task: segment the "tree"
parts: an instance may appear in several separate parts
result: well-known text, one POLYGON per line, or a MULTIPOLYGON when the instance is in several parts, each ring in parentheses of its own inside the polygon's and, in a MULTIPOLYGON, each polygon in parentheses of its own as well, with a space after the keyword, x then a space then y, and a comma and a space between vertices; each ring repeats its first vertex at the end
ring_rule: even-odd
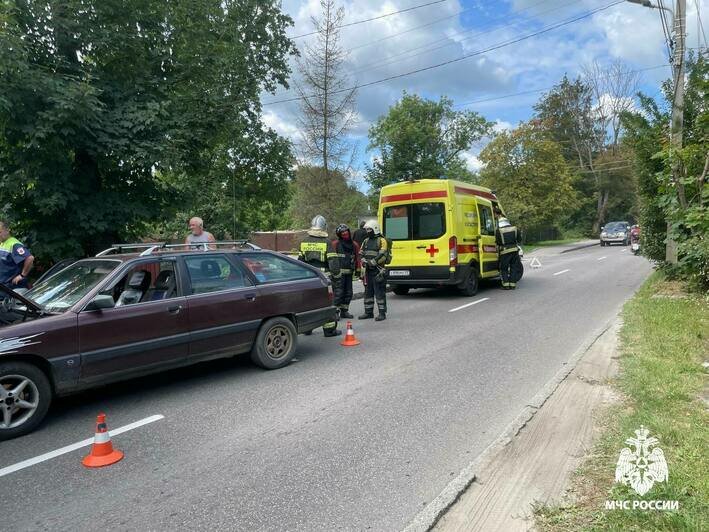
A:
POLYGON ((301 98, 299 120, 302 136, 302 155, 306 162, 305 168, 311 168, 313 163, 323 170, 326 178, 331 170, 347 174, 349 170, 353 149, 347 139, 347 134, 357 118, 354 107, 356 100, 356 89, 349 87, 350 83, 344 71, 346 53, 339 44, 339 34, 344 16, 343 8, 336 8, 334 0, 320 0, 322 14, 320 19, 312 18, 317 34, 315 44, 306 46, 303 56, 297 60, 302 81, 294 83, 301 98))
POLYGON ((582 198, 586 198, 575 221, 590 228, 593 234, 597 234, 601 224, 606 220, 611 207, 616 211, 619 205, 631 206, 634 193, 632 172, 625 171, 630 165, 630 161, 622 158, 623 152, 618 150, 618 143, 621 133, 621 115, 633 107, 633 97, 639 77, 620 62, 616 62, 604 68, 595 63, 584 68, 584 78, 571 81, 566 77, 535 105, 538 120, 554 140, 562 144, 565 159, 576 166, 581 178, 577 183, 578 190, 582 198))
POLYGON ((294 193, 289 215, 296 227, 309 227, 312 218, 319 214, 324 216, 332 232, 339 223, 355 224, 359 215, 367 212, 367 196, 348 183, 345 175, 337 171, 329 170, 327 179, 324 168, 319 167, 301 167, 296 171, 296 175, 293 185, 294 193), (330 196, 335 199, 330 202, 323 202, 321 198, 330 196))
POLYGON ((189 209, 184 202, 200 197, 200 209, 223 196, 222 186, 235 176, 246 203, 268 188, 273 197, 288 186, 290 147, 261 123, 259 93, 287 85, 288 57, 295 49, 284 31, 293 22, 280 11, 279 2, 259 0, 168 2, 154 0, 4 1, 0 6, 0 170, 0 190, 19 231, 42 257, 51 258, 92 253, 111 242, 142 235, 151 223, 189 209))
POLYGON ((388 113, 380 118, 369 130, 369 150, 377 150, 379 154, 372 167, 368 169, 367 180, 374 189, 378 190, 385 185, 406 179, 437 178, 453 175, 465 175, 461 171, 465 166, 459 155, 491 131, 492 124, 473 111, 453 111, 451 99, 443 97, 437 102, 404 93, 402 99, 389 109, 388 113))
MULTIPOLYGON (((640 178, 641 221, 644 253, 661 263, 665 259, 664 244, 666 222, 670 223, 670 235, 678 244, 678 272, 700 289, 709 291, 709 183, 709 86, 709 58, 705 51, 688 58, 685 92, 683 148, 679 150, 673 147, 668 135, 670 128, 670 113, 649 97, 640 95, 642 112, 628 112, 623 115, 623 122, 628 132, 626 143, 633 150, 635 162, 640 178), (679 190, 673 168, 678 169, 683 191, 679 190)), ((673 89, 670 81, 663 85, 666 102, 670 105, 673 99, 673 89)))
POLYGON ((515 224, 527 231, 559 225, 567 219, 571 211, 577 207, 578 199, 573 186, 574 178, 571 167, 564 159, 561 146, 549 138, 545 131, 531 123, 525 123, 510 132, 502 132, 485 147, 480 154, 480 159, 485 165, 481 172, 481 183, 485 186, 494 189, 504 208, 515 224))

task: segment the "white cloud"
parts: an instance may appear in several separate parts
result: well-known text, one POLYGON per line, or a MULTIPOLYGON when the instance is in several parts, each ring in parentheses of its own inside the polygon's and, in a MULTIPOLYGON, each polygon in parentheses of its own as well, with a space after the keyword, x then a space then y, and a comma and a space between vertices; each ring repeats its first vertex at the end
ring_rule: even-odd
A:
POLYGON ((477 155, 471 152, 467 151, 460 154, 465 163, 468 170, 475 172, 479 171, 484 165, 480 160, 477 155))

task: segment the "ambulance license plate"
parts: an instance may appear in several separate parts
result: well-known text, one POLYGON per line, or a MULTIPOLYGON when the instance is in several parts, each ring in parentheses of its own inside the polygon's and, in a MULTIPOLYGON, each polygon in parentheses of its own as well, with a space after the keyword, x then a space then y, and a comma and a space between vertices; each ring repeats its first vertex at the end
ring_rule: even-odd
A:
POLYGON ((410 271, 408 270, 389 270, 388 274, 389 274, 390 277, 405 277, 410 275, 410 271))

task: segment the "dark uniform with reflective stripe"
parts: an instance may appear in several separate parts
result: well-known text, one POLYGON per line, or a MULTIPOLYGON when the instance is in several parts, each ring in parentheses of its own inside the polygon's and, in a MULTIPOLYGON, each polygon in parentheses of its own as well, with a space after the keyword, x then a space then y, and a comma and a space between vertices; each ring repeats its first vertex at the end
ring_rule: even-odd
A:
POLYGON ((340 288, 339 293, 335 292, 335 299, 334 303, 340 311, 340 316, 348 312, 353 295, 353 278, 359 261, 358 256, 360 248, 358 244, 352 239, 348 240, 351 245, 348 246, 346 241, 338 238, 332 242, 336 254, 339 260, 341 279, 339 284, 340 288))
POLYGON ((519 278, 519 271, 521 264, 517 245, 519 236, 517 228, 513 226, 497 228, 496 237, 498 248, 500 267, 500 272, 503 288, 509 288, 514 289, 516 286, 516 282, 519 278))
MULTIPOLYGON (((341 276, 339 259, 326 232, 322 231, 310 230, 300 244, 299 255, 299 259, 318 268, 322 271, 330 274, 336 299, 341 291, 340 284, 340 280, 341 276)), ((330 335, 335 331, 337 324, 337 320, 326 323, 323 327, 325 335, 330 335)))
POLYGON ((362 242, 360 254, 362 258, 362 267, 364 271, 363 280, 365 285, 364 304, 365 315, 369 317, 373 316, 373 311, 375 299, 378 307, 378 313, 381 319, 385 318, 387 309, 386 298, 386 272, 385 267, 388 251, 388 244, 386 239, 380 235, 376 235, 367 238, 362 242), (377 266, 368 263, 373 260, 377 266))

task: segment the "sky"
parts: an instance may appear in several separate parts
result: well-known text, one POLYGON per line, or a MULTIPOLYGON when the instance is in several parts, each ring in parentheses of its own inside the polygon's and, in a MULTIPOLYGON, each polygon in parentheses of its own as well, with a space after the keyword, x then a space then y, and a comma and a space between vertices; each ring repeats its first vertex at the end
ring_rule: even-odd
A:
MULTIPOLYGON (((367 131, 401 96, 403 91, 436 100, 444 95, 452 99, 456 108, 474 110, 496 124, 496 131, 508 129, 532 117, 534 103, 543 95, 543 91, 508 97, 512 94, 550 88, 565 75, 576 77, 583 67, 596 60, 601 66, 620 59, 631 69, 640 70, 640 88, 647 94, 657 97, 660 83, 672 75, 659 10, 627 2, 615 4, 613 0, 418 0, 340 0, 336 3, 345 9, 344 24, 373 18, 429 3, 434 4, 340 29, 341 47, 348 52, 344 70, 352 85, 360 85, 469 56, 447 65, 360 88, 356 104, 357 122, 348 136, 356 149, 353 181, 362 191, 368 189, 362 177, 376 152, 367 151, 367 131), (509 42, 590 13, 588 17, 513 43, 509 42)), ((298 102, 274 103, 297 95, 291 83, 291 88, 262 96, 265 123, 293 141, 297 148, 300 138, 297 122, 298 102)), ((283 0, 282 7, 295 23, 288 31, 301 51, 315 36, 297 37, 314 31, 311 17, 320 15, 320 0, 283 0)), ((709 32, 709 0, 687 0, 687 48, 707 45, 698 23, 700 19, 705 32, 709 32)), ((462 156, 471 170, 480 169, 479 153, 486 141, 480 141, 462 156)), ((663 5, 672 7, 673 0, 664 0, 663 5)), ((299 75, 293 61, 293 78, 299 75)))

